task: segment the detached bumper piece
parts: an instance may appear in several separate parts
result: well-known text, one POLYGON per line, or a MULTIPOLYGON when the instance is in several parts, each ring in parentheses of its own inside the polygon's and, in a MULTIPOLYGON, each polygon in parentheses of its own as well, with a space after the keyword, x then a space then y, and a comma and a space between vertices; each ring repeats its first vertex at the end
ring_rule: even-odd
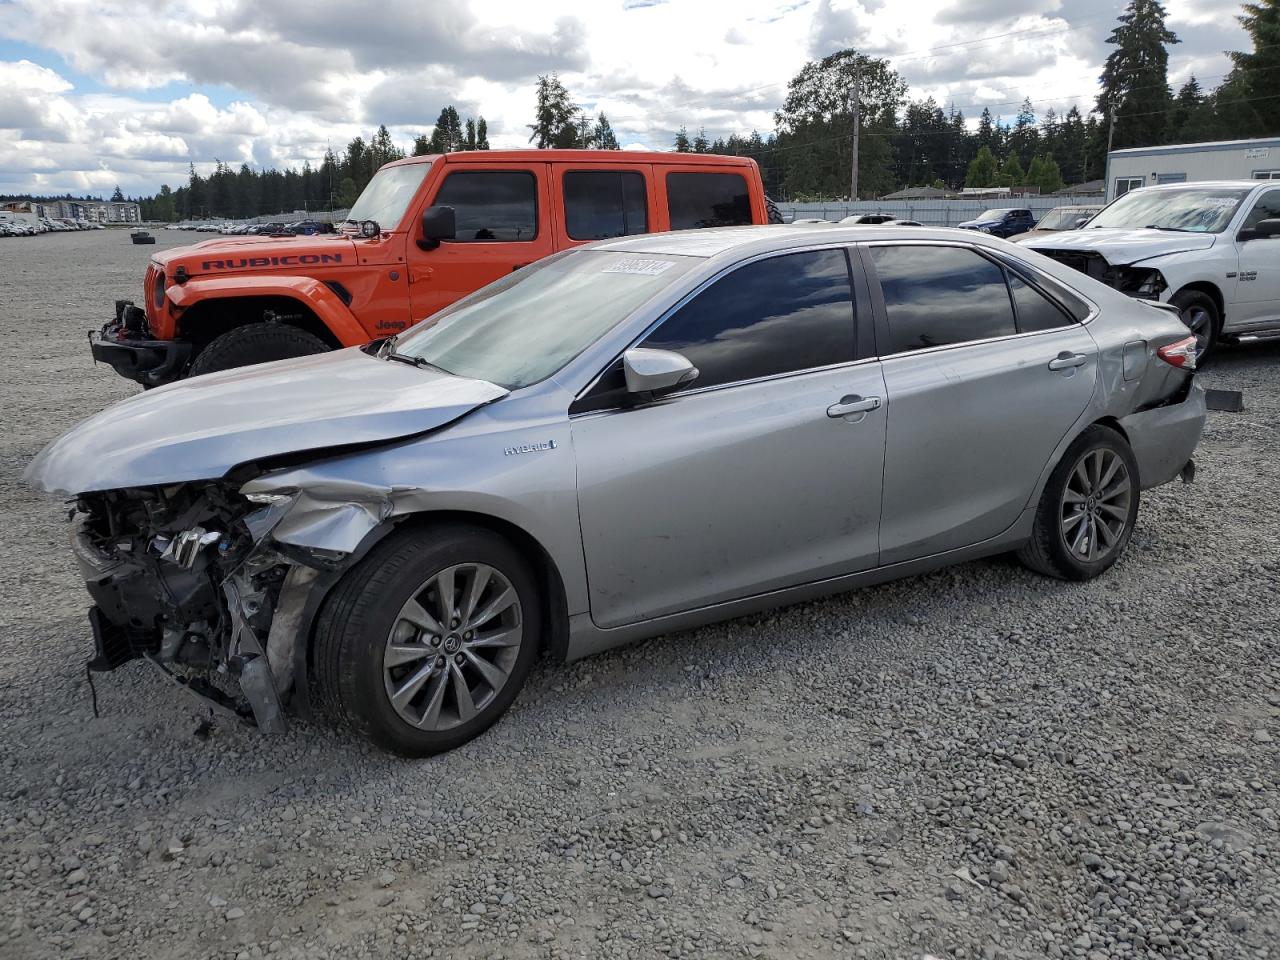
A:
POLYGON ((179 379, 191 354, 193 345, 171 340, 148 339, 144 311, 127 301, 118 301, 116 305, 116 319, 106 323, 100 331, 89 335, 91 353, 95 361, 108 364, 120 375, 146 386, 157 386, 179 379))

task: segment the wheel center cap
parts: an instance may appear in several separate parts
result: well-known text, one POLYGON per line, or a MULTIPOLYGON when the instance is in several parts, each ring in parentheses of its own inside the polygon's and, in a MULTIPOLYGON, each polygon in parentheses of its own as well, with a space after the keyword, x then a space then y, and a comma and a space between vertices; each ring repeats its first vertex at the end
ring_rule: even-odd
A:
POLYGON ((461 648, 462 644, 462 640, 460 636, 456 634, 449 634, 444 638, 443 645, 444 651, 449 654, 456 654, 461 648))

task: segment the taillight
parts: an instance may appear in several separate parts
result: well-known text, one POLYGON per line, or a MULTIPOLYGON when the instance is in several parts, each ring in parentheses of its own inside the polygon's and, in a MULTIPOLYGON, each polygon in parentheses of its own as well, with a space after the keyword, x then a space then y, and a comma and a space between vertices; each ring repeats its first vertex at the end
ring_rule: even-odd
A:
POLYGON ((1183 369, 1194 370, 1196 365, 1196 355, 1197 341, 1195 336, 1190 336, 1157 349, 1157 356, 1170 365, 1183 369))

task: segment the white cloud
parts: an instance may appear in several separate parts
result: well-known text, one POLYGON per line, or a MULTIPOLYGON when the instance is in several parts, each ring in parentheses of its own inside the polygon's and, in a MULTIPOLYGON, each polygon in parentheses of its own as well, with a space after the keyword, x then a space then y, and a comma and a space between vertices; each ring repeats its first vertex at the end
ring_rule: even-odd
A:
MULTIPOLYGON (((1029 0, 1015 9, 995 0, 952 0, 942 7, 863 0, 561 0, 537 5, 526 0, 386 0, 374 5, 338 0, 266 7, 243 0, 9 0, 0 3, 0 36, 60 55, 0 64, 0 192, 110 190, 118 183, 133 195, 184 182, 189 161, 207 171, 215 158, 231 164, 300 165, 385 122, 401 145, 429 129, 441 107, 452 102, 464 116, 483 113, 494 147, 527 146, 535 76, 555 69, 583 108, 606 114, 627 147, 668 148, 679 125, 714 136, 770 129, 790 77, 806 62, 854 43, 871 55, 886 56, 911 84, 911 96, 960 105, 971 119, 988 103, 996 114, 1012 115, 1023 96, 1031 96, 1039 110, 1089 104, 1118 9, 1113 0, 1029 0)), ((1170 25, 1185 41, 1172 49, 1171 78, 1176 84, 1194 70, 1211 87, 1228 67, 1221 51, 1247 42, 1235 22, 1236 0, 1169 0, 1170 25)))

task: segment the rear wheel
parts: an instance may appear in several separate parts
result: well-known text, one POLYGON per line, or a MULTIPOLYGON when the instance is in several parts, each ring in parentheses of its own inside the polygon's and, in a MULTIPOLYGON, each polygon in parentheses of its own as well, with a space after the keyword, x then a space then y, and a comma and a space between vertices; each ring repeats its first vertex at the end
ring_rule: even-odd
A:
POLYGON ((528 564, 506 540, 484 529, 451 526, 393 534, 349 573, 323 605, 317 624, 314 654, 316 686, 327 712, 385 750, 418 758, 456 748, 482 733, 509 708, 529 674, 540 647, 541 602, 528 564))
POLYGON ((765 204, 767 215, 767 222, 770 224, 784 224, 784 219, 780 209, 772 199, 765 197, 765 204))
POLYGON ((316 336, 299 328, 276 322, 257 322, 233 328, 212 340, 198 353, 190 368, 189 375, 194 376, 255 364, 310 355, 327 351, 329 347, 316 336))
POLYGON ((1208 294, 1194 290, 1183 290, 1174 295, 1169 302, 1178 308, 1184 323, 1196 338, 1196 366, 1202 366, 1209 358, 1215 349, 1219 339, 1222 318, 1215 302, 1208 294))
POLYGON ((1124 436, 1105 426, 1093 425, 1073 442, 1047 482, 1034 522, 1032 538, 1018 553, 1019 561, 1035 571, 1061 579, 1088 580, 1098 576, 1118 560, 1129 542, 1139 508, 1140 486, 1136 461, 1124 436))

